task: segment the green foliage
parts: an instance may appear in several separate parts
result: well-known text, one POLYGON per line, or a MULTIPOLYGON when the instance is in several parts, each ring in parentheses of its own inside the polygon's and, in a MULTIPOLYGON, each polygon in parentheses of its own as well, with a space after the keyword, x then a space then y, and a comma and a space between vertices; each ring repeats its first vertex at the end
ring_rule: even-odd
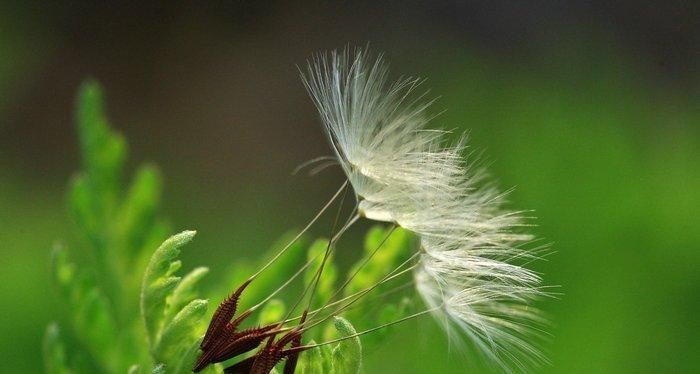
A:
MULTIPOLYGON (((414 247, 414 238, 409 232, 399 228, 387 228, 375 225, 366 235, 364 247, 364 254, 347 273, 347 281, 343 291, 336 288, 337 269, 333 262, 333 255, 329 256, 324 267, 324 274, 319 283, 314 308, 322 307, 340 297, 331 297, 338 292, 346 297, 366 291, 373 287, 406 260, 414 247)), ((335 346, 323 345, 303 353, 300 357, 297 371, 301 373, 317 373, 321 372, 340 373, 359 373, 362 365, 362 346, 359 335, 345 340, 340 340, 335 346)), ((359 321, 369 326, 377 326, 397 320, 407 315, 412 305, 410 298, 404 297, 392 302, 386 289, 394 290, 398 281, 389 282, 392 286, 381 285, 366 294, 343 313, 354 321, 359 321), (378 313, 372 313, 373 305, 366 302, 372 296, 385 291, 385 297, 380 297, 378 313)), ((312 262, 304 275, 305 285, 310 284, 322 260, 323 255, 328 247, 328 239, 317 239, 307 250, 307 260, 312 262)), ((345 318, 337 316, 333 318, 333 330, 328 325, 323 335, 323 340, 334 340, 356 334, 356 328, 345 318)), ((381 341, 381 337, 386 334, 386 329, 381 329, 362 337, 370 342, 375 344, 381 341)), ((308 344, 314 344, 313 338, 308 344)))
MULTIPOLYGON (((43 350, 46 371, 50 373, 93 372, 142 374, 149 373, 188 373, 199 352, 199 342, 208 321, 208 301, 199 296, 197 285, 208 272, 208 268, 198 267, 183 275, 178 275, 183 263, 178 259, 182 247, 193 239, 196 231, 184 231, 168 238, 168 225, 157 215, 163 185, 156 167, 147 165, 138 167, 130 185, 126 189, 121 183, 128 149, 124 139, 112 131, 105 116, 101 91, 97 83, 89 82, 81 88, 77 108, 77 125, 84 170, 72 179, 68 202, 80 239, 70 246, 56 244, 52 258, 53 279, 67 307, 68 316, 62 328, 54 322, 46 329, 43 350)), ((348 272, 349 280, 344 291, 337 288, 338 270, 334 263, 333 248, 325 262, 313 298, 312 308, 320 308, 340 298, 368 288, 380 280, 406 258, 411 241, 408 232, 374 227, 367 235, 364 257, 348 272)), ((302 373, 358 373, 361 368, 362 345, 354 327, 346 318, 335 316, 332 323, 315 329, 304 334, 304 339, 314 336, 340 340, 331 344, 324 344, 301 354, 297 370, 302 373)), ((241 311, 267 297, 301 269, 305 261, 310 263, 298 283, 306 287, 313 284, 329 245, 328 239, 319 239, 310 244, 302 236, 246 289, 239 306, 241 311)), ((230 282, 223 282, 220 299, 266 263, 296 236, 292 232, 282 237, 256 265, 240 259, 233 264, 230 282)), ((408 304, 404 302, 384 302, 379 314, 369 312, 371 308, 361 300, 344 314, 365 322, 385 321, 402 316, 408 304)), ((277 322, 287 317, 287 307, 281 299, 271 299, 260 310, 256 320, 262 325, 277 322)), ((212 365, 208 372, 221 372, 220 365, 212 365)))
MULTIPOLYGON (((359 337, 356 336, 339 342, 337 346, 332 349, 332 368, 331 372, 341 374, 359 373, 362 365, 362 346, 359 337)), ((335 327, 341 337, 347 337, 356 334, 356 330, 349 321, 341 317, 334 317, 334 323, 335 327)))
POLYGON ((401 228, 385 228, 381 226, 375 226, 368 231, 365 238, 364 249, 365 255, 351 269, 349 274, 358 273, 348 284, 345 290, 345 296, 350 295, 372 286, 381 280, 391 271, 408 258, 410 252, 413 248, 413 237, 411 233, 401 228))
POLYGON ((181 278, 173 274, 181 267, 181 262, 176 259, 179 254, 181 246, 192 240, 196 232, 192 231, 185 231, 166 240, 154 253, 144 275, 141 293, 141 314, 143 318, 147 334, 152 344, 157 343, 163 328, 166 306, 166 297, 172 296, 174 289, 181 283, 181 278))
MULTIPOLYGON (((327 371, 324 358, 323 354, 321 353, 329 348, 326 346, 322 346, 301 353, 299 359, 297 367, 297 372, 301 374, 307 374, 322 373, 327 371)), ((316 344, 316 342, 312 339, 307 343, 311 345, 316 344)))
POLYGON ((53 270, 55 279, 63 297, 66 301, 70 310, 77 339, 84 345, 89 353, 103 364, 101 368, 107 371, 118 370, 119 362, 109 360, 112 355, 127 354, 120 351, 127 347, 120 347, 114 343, 120 341, 119 330, 109 300, 103 293, 89 272, 80 269, 68 259, 68 252, 62 247, 57 245, 54 249, 53 258, 53 270))
POLYGON ((45 335, 44 354, 46 370, 51 373, 97 371, 109 373, 142 373, 166 370, 170 373, 189 372, 197 350, 197 340, 204 327, 207 301, 197 297, 196 285, 207 272, 207 268, 196 268, 182 278, 175 274, 181 265, 177 258, 181 247, 195 236, 192 230, 171 237, 158 247, 170 230, 157 213, 162 187, 161 177, 155 167, 147 165, 139 167, 129 187, 125 190, 122 185, 127 148, 124 138, 112 131, 105 116, 101 89, 95 82, 87 82, 81 88, 77 105, 77 127, 84 170, 72 179, 68 201, 82 244, 69 251, 66 246, 57 245, 53 251, 52 270, 54 280, 67 307, 68 337, 61 333, 57 324, 50 325, 45 335), (66 350, 64 341, 77 342, 70 347, 75 351, 66 350))
MULTIPOLYGON (((360 372, 362 367, 362 345, 359 336, 349 337, 357 333, 357 331, 349 321, 341 317, 334 317, 333 326, 339 338, 346 337, 350 338, 332 344, 322 345, 304 352, 300 355, 297 367, 297 372, 303 374, 322 373, 345 374, 355 374, 360 372)), ((316 344, 315 340, 310 340, 307 344, 312 345, 316 344)))
MULTIPOLYGON (((393 270, 408 260, 415 247, 415 238, 410 232, 400 228, 374 226, 366 234, 364 245, 364 256, 353 265, 348 273, 350 279, 344 291, 344 296, 349 296, 370 288, 384 279, 393 270)), ((410 300, 406 298, 394 298, 395 294, 410 281, 410 273, 392 280, 375 288, 360 301, 358 306, 350 309, 344 313, 345 317, 366 329, 380 325, 405 317, 411 310, 410 300), (375 300, 377 305, 376 313, 366 313, 371 306, 371 300, 375 300)), ((366 345, 375 346, 382 342, 389 328, 383 328, 363 337, 366 345)), ((406 264, 403 269, 407 268, 411 264, 406 264)))
POLYGON ((175 363, 178 368, 189 368, 188 363, 192 363, 192 348, 198 340, 197 328, 206 312, 208 301, 196 298, 193 289, 196 282, 204 273, 201 268, 194 270, 184 278, 187 282, 174 274, 181 266, 181 262, 177 259, 181 246, 191 241, 195 234, 195 231, 185 231, 166 240, 154 253, 144 275, 141 296, 141 313, 149 342, 151 355, 155 362, 164 364, 170 369, 170 363, 175 363), (180 362, 189 358, 190 362, 180 362))

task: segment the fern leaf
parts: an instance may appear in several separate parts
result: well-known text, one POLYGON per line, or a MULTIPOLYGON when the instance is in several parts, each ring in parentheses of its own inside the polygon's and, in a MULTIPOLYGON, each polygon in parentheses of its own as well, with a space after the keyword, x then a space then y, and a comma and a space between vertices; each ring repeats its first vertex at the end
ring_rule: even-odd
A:
POLYGON ((173 274, 181 264, 176 259, 180 252, 180 247, 192 240, 196 231, 185 231, 169 238, 155 251, 145 271, 142 284, 141 297, 141 313, 149 341, 152 347, 157 345, 159 335, 163 327, 166 305, 166 299, 177 286, 181 279, 173 274))
MULTIPOLYGON (((359 336, 356 336, 342 341, 332 350, 332 372, 336 374, 355 374, 360 372, 362 364, 362 347, 359 336)), ((334 317, 334 326, 342 338, 356 334, 356 330, 349 321, 341 317, 334 317)))

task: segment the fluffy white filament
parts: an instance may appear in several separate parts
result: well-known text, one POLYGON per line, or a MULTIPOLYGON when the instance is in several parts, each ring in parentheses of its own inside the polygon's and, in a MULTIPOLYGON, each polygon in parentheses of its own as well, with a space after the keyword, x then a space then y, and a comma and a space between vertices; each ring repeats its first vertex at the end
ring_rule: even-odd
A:
POLYGON ((483 170, 474 170, 463 159, 464 138, 455 144, 447 144, 445 131, 427 128, 429 118, 425 109, 431 104, 414 92, 421 81, 409 78, 390 83, 387 68, 381 57, 373 58, 364 50, 346 51, 319 55, 310 62, 304 81, 318 109, 331 145, 356 194, 359 213, 369 219, 395 223, 419 235, 422 254, 414 276, 417 291, 451 336, 467 337, 473 344, 507 371, 516 368, 522 370, 545 359, 531 342, 541 335, 535 327, 543 321, 538 312, 530 306, 533 300, 543 294, 539 287, 540 279, 537 274, 519 265, 535 256, 520 246, 533 238, 518 231, 522 220, 518 213, 502 210, 503 194, 487 183, 483 170))

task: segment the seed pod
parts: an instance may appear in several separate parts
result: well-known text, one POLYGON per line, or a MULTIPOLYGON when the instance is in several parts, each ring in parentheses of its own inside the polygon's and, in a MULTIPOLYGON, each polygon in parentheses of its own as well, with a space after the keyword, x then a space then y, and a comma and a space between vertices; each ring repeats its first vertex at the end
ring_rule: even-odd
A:
MULTIPOLYGON (((221 303, 215 312, 210 323, 200 346, 200 348, 204 351, 211 347, 212 344, 215 337, 222 333, 233 317, 236 312, 239 299, 242 293, 249 284, 250 284, 251 280, 247 280, 232 294, 221 303)), ((242 320, 240 316, 237 320, 239 325, 242 320)))

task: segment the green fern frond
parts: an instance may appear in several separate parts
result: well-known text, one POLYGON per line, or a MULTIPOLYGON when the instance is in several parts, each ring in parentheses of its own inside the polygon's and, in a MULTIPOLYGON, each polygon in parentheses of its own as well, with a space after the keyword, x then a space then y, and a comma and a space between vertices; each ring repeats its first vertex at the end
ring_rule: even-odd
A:
MULTIPOLYGON (((208 302, 197 297, 196 285, 207 272, 207 268, 198 268, 182 278, 173 275, 181 264, 175 258, 179 252, 178 248, 194 234, 187 232, 168 241, 152 256, 153 252, 168 235, 169 227, 158 214, 163 181, 156 167, 147 164, 138 168, 129 187, 125 189, 122 184, 127 153, 127 145, 123 137, 111 129, 104 111, 102 90, 96 82, 90 81, 81 86, 76 108, 76 119, 83 169, 71 181, 68 202, 82 245, 76 245, 81 251, 68 250, 63 246, 57 246, 53 252, 52 268, 55 282, 67 306, 69 333, 80 345, 75 353, 88 353, 81 367, 108 373, 147 372, 157 370, 159 363, 188 373, 195 353, 189 355, 191 361, 184 363, 184 352, 191 351, 203 325, 208 302), (144 303, 139 303, 142 292, 144 303), (146 313, 140 313, 144 304, 146 313)), ((53 325, 46 332, 44 356, 47 369, 61 372, 71 361, 68 357, 73 353, 56 344, 58 325, 53 325)))
MULTIPOLYGON (((356 336, 340 342, 332 349, 332 373, 341 374, 356 374, 361 371, 362 363, 362 346, 359 337, 356 336)), ((334 317, 334 325, 341 337, 348 337, 356 334, 356 330, 349 321, 341 317, 334 317)))

